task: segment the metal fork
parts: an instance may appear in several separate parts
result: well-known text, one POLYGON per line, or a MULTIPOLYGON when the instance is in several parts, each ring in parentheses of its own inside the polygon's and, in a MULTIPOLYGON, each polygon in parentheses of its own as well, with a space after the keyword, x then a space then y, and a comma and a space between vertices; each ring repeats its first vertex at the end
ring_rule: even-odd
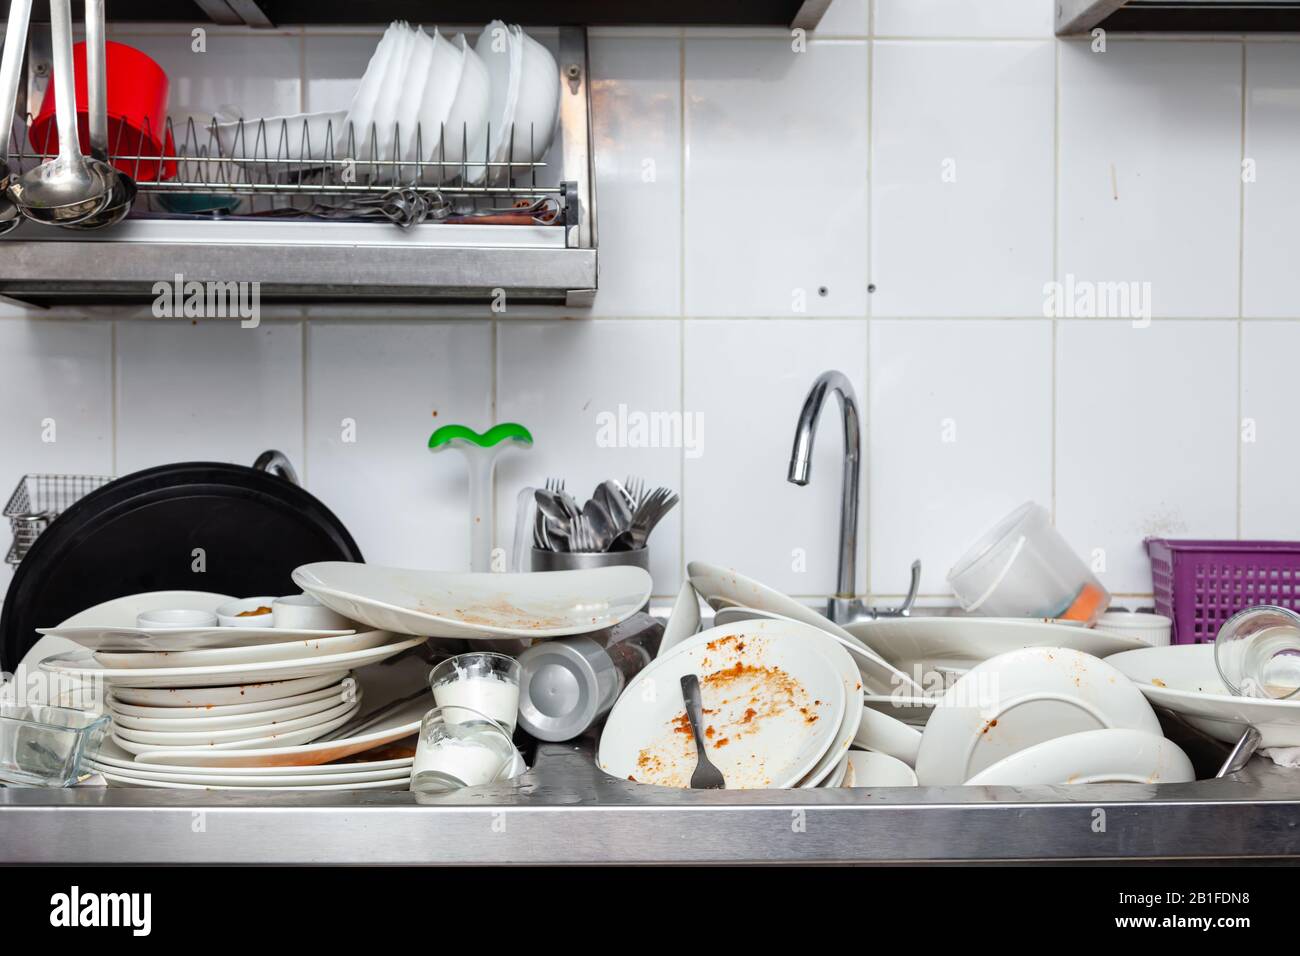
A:
POLYGON ((725 778, 719 769, 709 761, 706 751, 702 725, 703 721, 700 689, 698 675, 686 674, 679 679, 688 719, 693 733, 697 751, 697 764, 690 781, 690 789, 726 789, 725 778))

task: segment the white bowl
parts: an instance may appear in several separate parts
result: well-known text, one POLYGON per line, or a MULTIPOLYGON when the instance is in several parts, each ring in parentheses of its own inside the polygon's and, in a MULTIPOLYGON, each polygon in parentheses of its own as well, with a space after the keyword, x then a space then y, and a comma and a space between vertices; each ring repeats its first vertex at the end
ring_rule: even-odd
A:
POLYGON ((143 628, 176 628, 209 627, 217 625, 219 616, 209 611, 190 609, 158 609, 138 613, 136 620, 137 626, 143 628))
MULTIPOLYGON (((450 117, 458 91, 464 58, 462 48, 435 29, 431 38, 421 32, 417 36, 428 45, 428 60, 425 66, 411 69, 407 88, 420 90, 412 118, 402 124, 406 159, 412 160, 419 156, 425 160, 437 161, 445 149, 439 144, 445 127, 447 160, 452 161, 450 151, 453 145, 459 148, 462 132, 453 128, 450 117)), ((439 170, 429 169, 423 173, 426 181, 439 182, 439 170)), ((443 171, 441 178, 445 181, 449 177, 443 171)))
POLYGON ((350 620, 323 605, 313 597, 305 593, 275 599, 272 603, 272 622, 274 627, 304 630, 339 630, 352 628, 353 624, 350 620))
POLYGON ((253 611, 261 607, 272 608, 276 598, 267 596, 242 599, 228 602, 219 606, 216 610, 216 617, 219 624, 224 627, 273 627, 271 610, 261 614, 239 616, 245 612, 253 611))
MULTIPOLYGON (((515 111, 522 70, 522 44, 517 41, 514 28, 499 20, 494 20, 485 27, 475 44, 475 51, 485 65, 489 78, 489 101, 486 134, 486 148, 490 150, 490 162, 503 162, 508 149, 508 133, 515 111)), ((469 169, 469 179, 472 184, 482 182, 489 171, 486 167, 480 166, 469 169)), ((495 182, 505 177, 500 167, 491 167, 491 179, 495 182)))
POLYGON ((846 781, 845 785, 855 788, 874 787, 914 787, 918 785, 918 779, 911 767, 899 760, 886 754, 872 751, 850 751, 846 756, 852 771, 851 781, 846 781))
MULTIPOLYGON (((487 159, 486 152, 491 92, 491 83, 488 68, 464 35, 460 34, 454 40, 461 53, 461 68, 455 97, 445 123, 446 139, 441 158, 445 163, 482 163, 487 159)), ((460 176, 459 170, 444 165, 442 169, 443 182, 460 176)), ((467 166, 465 179, 475 182, 475 169, 467 166)), ((477 179, 481 180, 483 167, 479 165, 477 179)))
POLYGON ((1170 646, 1173 621, 1168 617, 1154 613, 1119 611, 1106 611, 1095 624, 1095 631, 1107 632, 1143 641, 1152 646, 1170 646))

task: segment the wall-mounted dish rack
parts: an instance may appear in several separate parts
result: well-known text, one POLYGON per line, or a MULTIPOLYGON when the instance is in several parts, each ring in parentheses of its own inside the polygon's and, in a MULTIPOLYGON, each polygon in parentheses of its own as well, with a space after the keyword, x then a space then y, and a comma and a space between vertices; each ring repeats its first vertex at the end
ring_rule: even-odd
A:
MULTIPOLYGON (((557 128, 550 151, 538 159, 533 145, 549 131, 515 128, 503 144, 489 128, 486 141, 471 148, 465 130, 394 129, 361 135, 338 117, 322 120, 168 119, 160 136, 143 138, 164 144, 155 154, 137 145, 129 152, 109 146, 113 164, 132 174, 140 190, 130 219, 104 230, 81 232, 28 224, 8 235, 0 248, 0 295, 32 303, 152 302, 158 282, 256 283, 260 301, 411 300, 544 302, 589 305, 596 290, 596 238, 586 30, 581 27, 560 27, 557 52, 561 83, 557 128)), ((50 141, 31 142, 27 123, 13 132, 11 165, 29 169, 54 153, 50 141)), ((38 36, 29 51, 29 64, 43 57, 38 36)))

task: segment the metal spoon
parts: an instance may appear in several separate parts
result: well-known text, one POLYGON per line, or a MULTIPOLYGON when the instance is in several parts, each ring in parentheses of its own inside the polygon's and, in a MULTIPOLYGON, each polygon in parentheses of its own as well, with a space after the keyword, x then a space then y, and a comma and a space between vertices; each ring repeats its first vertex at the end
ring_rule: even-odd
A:
POLYGON ((37 222, 59 225, 79 222, 100 213, 112 197, 112 183, 104 174, 108 167, 96 161, 88 162, 81 152, 78 139, 76 95, 72 45, 70 0, 51 0, 51 27, 57 124, 59 135, 59 153, 57 157, 30 170, 11 182, 10 195, 25 217, 37 222))
POLYGON ((12 175, 8 165, 8 158, 18 87, 21 80, 23 49, 26 43, 32 0, 12 0, 10 7, 2 57, 0 61, 0 236, 18 227, 22 220, 21 213, 8 193, 12 175))
POLYGON ((697 764, 690 781, 690 789, 726 789, 725 779, 721 771, 709 761, 704 740, 702 707, 698 675, 686 674, 679 679, 688 719, 693 733, 697 751, 697 764))
POLYGON ((102 165, 105 178, 111 177, 111 195, 103 211, 83 221, 69 225, 77 229, 95 229, 113 225, 121 221, 130 212, 137 193, 136 182, 129 176, 109 164, 106 89, 106 62, 104 0, 85 0, 86 60, 88 91, 89 144, 93 162, 102 165))

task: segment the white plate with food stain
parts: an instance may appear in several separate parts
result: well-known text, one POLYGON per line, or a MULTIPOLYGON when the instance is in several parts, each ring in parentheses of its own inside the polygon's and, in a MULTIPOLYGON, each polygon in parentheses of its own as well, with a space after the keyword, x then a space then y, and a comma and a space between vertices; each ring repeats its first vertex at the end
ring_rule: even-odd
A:
POLYGON ((536 639, 584 634, 616 625, 639 611, 649 600, 653 580, 645 570, 631 566, 530 573, 453 573, 391 568, 348 562, 321 562, 298 567, 292 574, 293 581, 323 604, 346 617, 384 630, 430 637, 473 639, 522 638, 536 639))
POLYGON ((1267 699, 1236 696, 1229 692, 1215 665, 1213 643, 1209 644, 1150 647, 1117 655, 1107 661, 1134 681, 1150 702, 1179 714, 1199 729, 1222 741, 1235 744, 1248 724, 1260 730, 1262 748, 1300 746, 1300 699, 1267 699))
POLYGON ((1070 785, 1096 783, 1123 783, 1154 784, 1191 782, 1196 779, 1192 764, 1181 748, 1161 735, 1126 729, 1101 729, 1055 738, 1017 752, 993 765, 966 781, 968 785, 999 786, 1070 785))
POLYGON ((751 621, 703 632, 681 644, 640 672, 617 700, 601 735, 597 763, 606 773, 635 782, 686 788, 696 764, 696 751, 682 699, 679 679, 686 674, 699 675, 705 728, 703 733, 710 759, 723 774, 728 789, 792 788, 810 773, 834 743, 842 722, 845 699, 844 681, 805 627, 779 621, 751 621))
POLYGON ((730 607, 735 612, 754 611, 769 617, 789 619, 821 629, 846 645, 858 660, 868 692, 882 695, 897 691, 921 695, 924 691, 909 676, 890 664, 846 630, 819 613, 788 596, 734 570, 698 561, 688 563, 688 578, 696 590, 714 610, 730 607))
POLYGON ((985 769, 1019 751, 1057 737, 1106 728, 1131 729, 1161 735, 1160 722, 1136 685, 1117 669, 1099 658, 1066 648, 1027 648, 994 657, 974 667, 947 691, 936 706, 924 730, 917 756, 916 772, 922 786, 961 784, 985 769))

